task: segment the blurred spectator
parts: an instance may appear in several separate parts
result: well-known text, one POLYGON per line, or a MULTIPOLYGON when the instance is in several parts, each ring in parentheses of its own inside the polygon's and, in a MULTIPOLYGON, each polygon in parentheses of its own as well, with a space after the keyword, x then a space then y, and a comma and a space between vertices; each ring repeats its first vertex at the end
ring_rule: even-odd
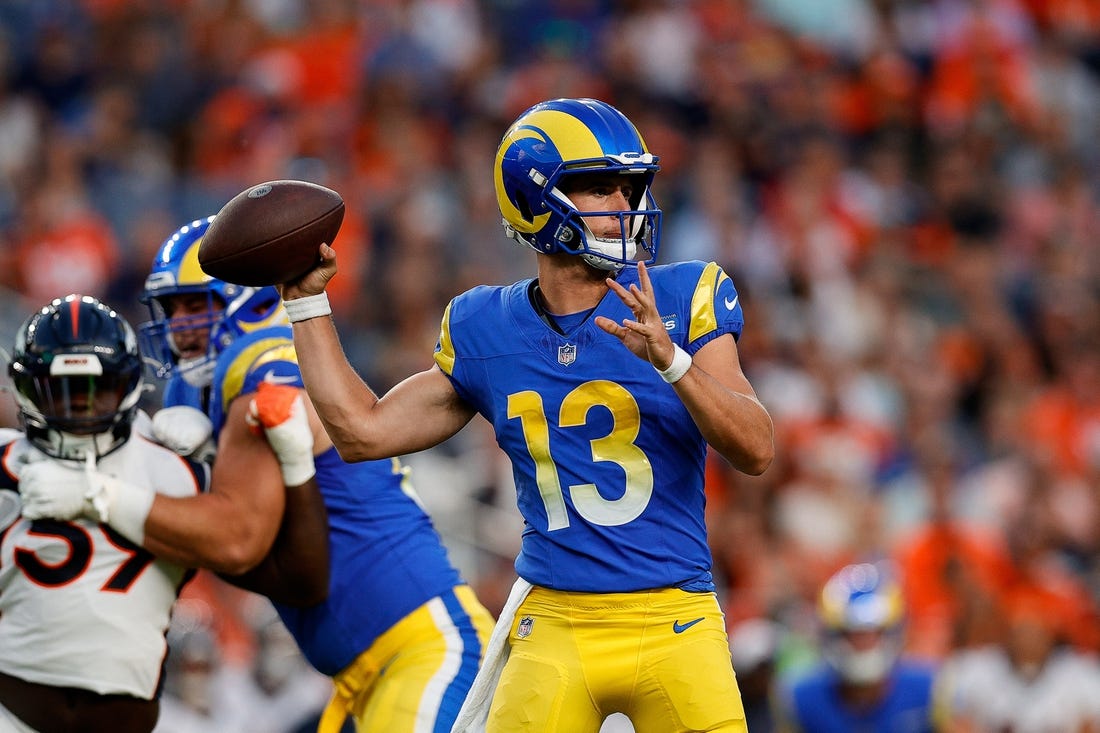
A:
POLYGON ((1003 617, 1003 628, 999 642, 979 648, 960 650, 946 660, 941 677, 943 699, 949 701, 948 731, 990 731, 1010 729, 1019 733, 1037 733, 1054 730, 1075 733, 1097 730, 1100 725, 1100 664, 1094 656, 1082 654, 1065 645, 1065 628, 1059 621, 1057 600, 1039 593, 1015 593, 1008 602, 1005 617, 991 616, 984 621, 993 626, 1003 617))
POLYGON ((182 599, 177 606, 168 635, 170 648, 161 714, 154 733, 303 733, 315 731, 322 711, 332 693, 332 681, 311 668, 266 599, 249 594, 246 603, 256 640, 255 656, 228 658, 221 652, 215 622, 218 611, 198 598, 182 599))
MULTIPOLYGON (((265 599, 255 595, 251 622, 256 638, 256 652, 251 667, 251 697, 240 703, 250 708, 253 714, 248 726, 250 731, 269 731, 273 733, 306 733, 316 730, 322 713, 334 691, 331 679, 315 670, 300 652, 291 634, 281 622, 270 603, 265 599)), ((344 729, 353 730, 353 724, 346 724, 344 729)))
POLYGON ((736 672, 745 710, 747 729, 753 733, 772 733, 775 729, 773 691, 777 682, 776 661, 781 630, 778 624, 765 618, 753 618, 737 624, 730 633, 731 658, 736 672))
POLYGON ((23 202, 19 223, 15 229, 14 270, 2 275, 25 296, 37 302, 48 302, 60 293, 104 293, 109 290, 113 273, 121 255, 116 236, 105 218, 90 205, 81 179, 83 159, 74 139, 54 135, 51 143, 44 177, 37 182, 31 195, 23 202))
POLYGON ((954 649, 974 646, 992 641, 987 618, 999 612, 999 602, 1011 583, 1014 571, 1004 538, 996 532, 970 524, 959 518, 956 504, 957 468, 950 447, 936 440, 922 445, 917 464, 928 504, 925 522, 893 547, 908 608, 908 649, 924 658, 941 659, 954 649))
POLYGON ((177 604, 168 633, 169 655, 166 667, 165 686, 155 733, 204 733, 215 730, 230 733, 246 730, 251 711, 243 704, 242 688, 243 670, 223 659, 212 625, 210 607, 181 600, 177 604))

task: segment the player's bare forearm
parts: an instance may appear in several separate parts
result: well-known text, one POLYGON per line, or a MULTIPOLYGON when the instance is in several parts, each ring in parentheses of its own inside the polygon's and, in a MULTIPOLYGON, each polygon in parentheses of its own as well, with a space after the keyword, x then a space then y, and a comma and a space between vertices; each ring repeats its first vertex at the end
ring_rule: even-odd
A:
POLYGON ((766 470, 774 458, 774 431, 770 415, 752 393, 729 390, 699 367, 693 367, 674 387, 708 443, 713 447, 737 469, 747 474, 760 475, 766 470))
POLYGON ((750 384, 741 371, 733 338, 727 335, 708 343, 696 353, 691 368, 673 386, 706 440, 738 470, 751 475, 759 475, 765 471, 774 458, 774 427, 769 414, 757 398, 750 384))
POLYGON ((333 443, 344 460, 352 461, 364 458, 356 448, 358 444, 369 441, 372 422, 362 420, 362 416, 367 415, 378 401, 377 396, 352 368, 343 351, 333 319, 325 317, 298 322, 293 325, 295 347, 302 377, 308 396, 333 443))
POLYGON ((252 569, 267 555, 278 532, 282 520, 286 494, 278 461, 263 436, 251 433, 246 422, 247 400, 237 399, 230 404, 226 421, 219 436, 218 455, 214 465, 211 492, 181 499, 157 495, 145 525, 145 547, 158 556, 191 567, 204 567, 223 574, 238 575, 252 569))
MULTIPOLYGON (((278 527, 278 517, 247 517, 248 510, 242 508, 230 497, 215 492, 188 498, 176 498, 158 495, 145 524, 144 547, 158 557, 183 566, 207 568, 219 573, 240 574, 256 566, 270 547, 278 527)), ((278 504, 269 508, 273 513, 282 511, 281 499, 278 504)))
POLYGON ((449 380, 436 368, 413 375, 379 398, 350 365, 341 347, 334 323, 328 318, 316 318, 294 324, 295 346, 303 379, 311 401, 341 457, 346 461, 372 460, 401 456, 431 447, 458 432, 473 416, 473 411, 460 402, 449 380))
POLYGON ((305 607, 318 604, 327 598, 329 583, 329 552, 327 514, 316 479, 312 478, 304 484, 286 488, 286 504, 278 534, 270 551, 257 566, 245 574, 234 576, 222 574, 223 578, 234 585, 264 595, 273 600, 287 605, 305 607))

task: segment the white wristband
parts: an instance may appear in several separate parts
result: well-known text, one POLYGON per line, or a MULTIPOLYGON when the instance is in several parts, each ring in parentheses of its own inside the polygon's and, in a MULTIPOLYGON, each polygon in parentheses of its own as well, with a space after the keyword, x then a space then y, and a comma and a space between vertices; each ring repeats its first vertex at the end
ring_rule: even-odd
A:
POLYGON ((315 475, 315 465, 311 454, 308 460, 295 461, 294 463, 280 464, 285 487, 293 487, 303 485, 315 475))
POLYGON ((674 345, 674 357, 669 367, 663 370, 657 369, 658 373, 664 381, 671 384, 680 380, 692 366, 692 359, 690 355, 678 345, 674 345))
POLYGON ((327 316, 332 312, 326 291, 318 294, 290 300, 284 300, 283 304, 290 322, 294 323, 318 317, 327 316))

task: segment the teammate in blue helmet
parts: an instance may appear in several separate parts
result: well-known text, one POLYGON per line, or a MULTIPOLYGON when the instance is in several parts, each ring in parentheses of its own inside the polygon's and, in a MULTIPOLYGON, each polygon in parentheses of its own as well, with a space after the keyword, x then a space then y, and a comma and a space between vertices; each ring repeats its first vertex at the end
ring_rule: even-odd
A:
POLYGON ((211 384, 218 355, 238 337, 268 326, 286 323, 286 318, 275 287, 249 287, 228 283, 208 275, 201 269, 198 259, 198 245, 213 220, 212 216, 186 223, 163 242, 156 255, 140 300, 148 307, 152 319, 139 325, 142 350, 156 365, 156 375, 167 380, 165 404, 185 404, 202 409, 205 391, 211 384))
POLYGON ((209 277, 199 268, 197 255, 209 218, 187 224, 165 241, 155 259, 142 297, 154 316, 140 331, 159 364, 158 375, 169 378, 164 407, 153 419, 177 409, 185 417, 201 406, 209 419, 217 446, 210 495, 172 502, 156 497, 144 523, 145 546, 152 552, 220 572, 235 583, 269 594, 284 624, 311 665, 334 679, 335 696, 321 719, 320 733, 338 733, 347 716, 354 718, 358 733, 449 731, 474 678, 494 620, 461 577, 418 500, 405 468, 396 459, 346 464, 337 453, 303 391, 292 334, 274 287, 244 288, 209 277), (253 568, 270 553, 297 549, 279 565, 314 570, 277 583, 253 576, 253 568))
POLYGON ((745 731, 746 723, 715 587, 705 525, 704 464, 709 444, 744 473, 760 474, 774 455, 772 422, 740 367, 736 342, 743 329, 743 310, 733 282, 716 263, 692 261, 649 267, 658 253, 661 213, 650 192, 658 162, 630 120, 609 104, 595 99, 555 99, 528 108, 504 133, 492 170, 506 234, 536 252, 537 277, 501 287, 478 286, 454 298, 444 313, 433 367, 406 378, 380 398, 363 381, 344 356, 324 289, 337 270, 335 249, 322 244, 318 268, 282 288, 307 392, 345 460, 372 460, 424 450, 451 437, 480 412, 510 459, 525 528, 515 565, 519 578, 496 626, 485 662, 454 731, 595 733, 612 713, 624 713, 640 731, 745 731))
POLYGON ((887 564, 859 563, 844 567, 830 578, 822 589, 818 605, 823 663, 791 680, 778 695, 778 729, 787 733, 845 733, 858 730, 886 733, 901 730, 926 733, 936 730, 935 681, 933 666, 903 657, 905 606, 900 584, 887 564))

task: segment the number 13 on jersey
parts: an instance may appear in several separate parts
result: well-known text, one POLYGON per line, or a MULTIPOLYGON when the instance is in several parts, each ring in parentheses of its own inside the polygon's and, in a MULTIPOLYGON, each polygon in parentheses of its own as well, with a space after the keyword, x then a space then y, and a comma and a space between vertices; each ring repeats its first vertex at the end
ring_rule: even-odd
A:
MULTIPOLYGON (((568 486, 569 495, 578 514, 590 523, 605 526, 618 526, 636 519, 648 506, 653 490, 653 473, 651 463, 644 451, 635 443, 641 426, 641 414, 636 400, 622 385, 607 380, 593 380, 580 385, 564 396, 556 418, 558 427, 565 429, 587 425, 590 410, 599 407, 607 410, 611 417, 611 427, 606 435, 589 440, 591 462, 612 462, 622 468, 626 486, 605 486, 602 493, 593 482, 568 486), (604 496, 619 496, 615 500, 604 496)), ((535 477, 546 512, 550 531, 569 527, 569 517, 557 465, 552 454, 550 421, 541 395, 533 391, 522 391, 508 395, 508 418, 520 420, 524 439, 535 466, 535 477)))

